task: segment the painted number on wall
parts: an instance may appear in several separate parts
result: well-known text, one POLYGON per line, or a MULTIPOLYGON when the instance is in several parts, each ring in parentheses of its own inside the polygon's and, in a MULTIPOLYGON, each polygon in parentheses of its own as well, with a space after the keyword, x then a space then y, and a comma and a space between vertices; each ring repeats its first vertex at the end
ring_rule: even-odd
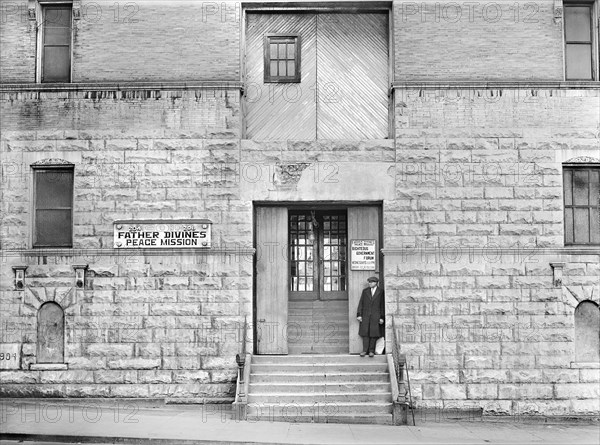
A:
POLYGON ((2 344, 0 347, 0 369, 20 369, 20 344, 2 344))

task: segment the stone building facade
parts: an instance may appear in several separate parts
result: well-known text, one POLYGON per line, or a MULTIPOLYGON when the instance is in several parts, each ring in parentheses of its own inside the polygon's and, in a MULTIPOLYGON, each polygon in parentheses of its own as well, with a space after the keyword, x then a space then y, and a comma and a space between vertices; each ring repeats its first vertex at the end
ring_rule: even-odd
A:
POLYGON ((386 347, 406 354, 417 407, 483 410, 484 414, 599 415, 600 197, 600 90, 598 80, 598 2, 548 0, 526 3, 377 2, 237 3, 144 1, 108 4, 81 0, 58 3, 18 0, 2 4, 0 77, 2 190, 1 253, 1 394, 8 397, 120 397, 227 402, 233 400, 237 369, 235 357, 246 344, 254 354, 321 353, 359 353, 355 306, 367 276, 377 274, 386 291, 386 347), (210 220, 211 247, 117 248, 113 238, 117 225, 170 224, 172 228, 210 220), (354 240, 374 241, 373 268, 353 267, 351 247, 354 240), (324 326, 335 340, 331 350, 314 321, 319 310, 334 311, 347 321, 324 326), (568 28, 589 13, 590 43, 568 28), (567 65, 574 51, 588 51, 590 67, 567 65), (284 56, 271 57, 278 68, 267 78, 269 48, 288 48, 284 56), (307 318, 293 311, 309 301, 307 318), (67 64, 63 71, 51 63, 49 55, 67 64))

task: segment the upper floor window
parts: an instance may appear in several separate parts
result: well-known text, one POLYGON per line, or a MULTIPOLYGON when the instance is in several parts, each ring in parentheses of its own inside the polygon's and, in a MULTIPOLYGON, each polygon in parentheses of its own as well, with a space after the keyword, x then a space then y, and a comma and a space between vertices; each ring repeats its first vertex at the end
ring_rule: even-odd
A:
POLYGON ((70 82, 71 78, 71 46, 72 34, 71 30, 72 18, 72 4, 41 4, 41 10, 42 18, 40 44, 40 52, 41 82, 70 82))
POLYGON ((565 166, 563 170, 564 198, 565 245, 600 245, 600 166, 565 166))
POLYGON ((72 247, 73 187, 73 167, 62 166, 58 167, 34 166, 34 220, 33 247, 72 247))
POLYGON ((566 66, 566 80, 595 80, 595 65, 599 62, 596 58, 594 48, 597 43, 594 38, 594 25, 593 18, 594 12, 593 3, 586 2, 570 3, 565 2, 564 7, 565 56, 566 66))
POLYGON ((272 83, 279 82, 300 82, 300 36, 296 35, 266 34, 264 42, 264 83, 268 82, 272 83))

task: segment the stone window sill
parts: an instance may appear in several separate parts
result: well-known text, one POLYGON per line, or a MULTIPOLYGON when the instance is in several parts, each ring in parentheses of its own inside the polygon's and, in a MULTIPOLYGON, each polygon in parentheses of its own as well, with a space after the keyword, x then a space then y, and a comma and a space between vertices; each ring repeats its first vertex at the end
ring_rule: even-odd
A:
POLYGON ((598 362, 571 362, 570 367, 573 368, 598 369, 600 369, 600 363, 598 362))
POLYGON ((63 370, 67 370, 68 368, 68 364, 54 364, 48 363, 46 364, 43 363, 39 364, 30 364, 30 370, 56 370, 54 371, 63 370))

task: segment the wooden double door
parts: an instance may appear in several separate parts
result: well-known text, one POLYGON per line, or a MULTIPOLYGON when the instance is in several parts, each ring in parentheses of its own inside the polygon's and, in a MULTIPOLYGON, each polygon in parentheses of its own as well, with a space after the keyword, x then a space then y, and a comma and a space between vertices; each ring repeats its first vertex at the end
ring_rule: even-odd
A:
POLYGON ((356 309, 362 288, 366 287, 366 278, 379 272, 380 259, 378 255, 375 270, 354 270, 350 267, 349 248, 352 239, 375 239, 379 250, 379 206, 357 206, 352 207, 329 209, 313 209, 286 207, 256 207, 256 232, 255 246, 257 251, 255 272, 256 288, 255 302, 256 352, 260 354, 341 354, 360 351, 362 346, 357 334, 358 326, 355 319, 356 309))

